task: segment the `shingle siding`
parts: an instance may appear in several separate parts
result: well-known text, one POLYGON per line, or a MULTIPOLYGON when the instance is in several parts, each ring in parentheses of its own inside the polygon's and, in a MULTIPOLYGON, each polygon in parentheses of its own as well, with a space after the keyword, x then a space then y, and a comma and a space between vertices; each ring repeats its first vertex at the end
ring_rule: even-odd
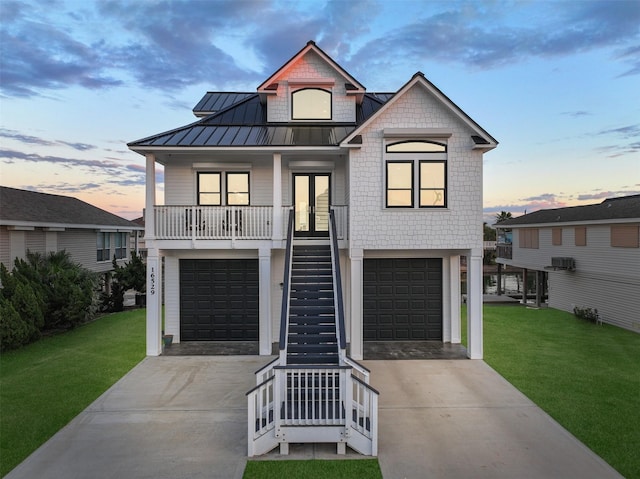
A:
POLYGON ((353 248, 374 249, 468 249, 478 247, 482 240, 482 228, 480 223, 482 203, 482 154, 471 149, 470 131, 458 118, 421 88, 417 86, 410 90, 372 123, 363 134, 363 147, 351 153, 350 172, 350 197, 351 243, 353 248), (447 187, 448 207, 444 209, 384 209, 385 183, 383 130, 387 128, 448 128, 453 134, 448 140, 447 168, 448 182, 447 187))

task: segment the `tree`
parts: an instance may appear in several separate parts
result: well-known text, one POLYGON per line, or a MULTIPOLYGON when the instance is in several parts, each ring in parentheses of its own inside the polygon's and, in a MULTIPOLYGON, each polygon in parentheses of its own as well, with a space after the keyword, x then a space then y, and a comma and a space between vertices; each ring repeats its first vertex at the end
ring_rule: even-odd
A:
POLYGON ((483 224, 483 241, 495 241, 496 239, 496 230, 492 228, 485 222, 483 224))
POLYGON ((101 300, 103 310, 112 312, 117 311, 122 311, 124 308, 124 295, 126 291, 132 289, 142 294, 146 289, 146 267, 141 257, 135 251, 131 251, 131 260, 123 266, 118 265, 115 256, 112 261, 113 267, 113 281, 110 294, 103 294, 101 300))
POLYGON ((512 218, 512 214, 509 212, 502 211, 498 214, 496 214, 495 219, 496 219, 496 223, 512 218))

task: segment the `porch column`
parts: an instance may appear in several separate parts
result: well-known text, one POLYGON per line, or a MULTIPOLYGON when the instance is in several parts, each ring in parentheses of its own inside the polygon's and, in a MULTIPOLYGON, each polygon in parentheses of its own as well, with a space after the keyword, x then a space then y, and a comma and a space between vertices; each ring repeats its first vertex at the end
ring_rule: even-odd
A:
POLYGON ((259 251, 259 355, 271 355, 272 345, 271 316, 270 318, 271 306, 271 252, 269 248, 260 248, 259 251))
POLYGON ((350 354, 353 359, 359 360, 363 360, 363 251, 361 250, 350 250, 350 257, 351 303, 351 315, 350 354))
POLYGON ((482 257, 482 250, 472 250, 467 258, 467 354, 470 359, 483 359, 483 314, 482 307, 483 303, 482 290, 482 276, 483 272, 482 257))
POLYGON ((283 226, 282 203, 282 178, 281 153, 273 153, 273 160, 273 225, 272 236, 273 240, 283 240, 283 226))
POLYGON ((156 191, 155 168, 155 155, 150 153, 145 155, 146 160, 145 203, 145 219, 145 239, 155 239, 155 216, 154 207, 156 203, 156 191))
POLYGON ((449 275, 450 311, 451 325, 450 338, 450 342, 458 344, 461 342, 461 301, 460 284, 461 280, 460 275, 460 255, 449 256, 449 275))
POLYGON ((157 249, 150 249, 148 252, 147 262, 146 329, 146 352, 148 356, 159 356, 162 352, 162 267, 161 258, 157 249))
POLYGON ((527 305, 527 282, 528 270, 525 268, 523 268, 523 278, 522 293, 522 297, 521 304, 527 305))

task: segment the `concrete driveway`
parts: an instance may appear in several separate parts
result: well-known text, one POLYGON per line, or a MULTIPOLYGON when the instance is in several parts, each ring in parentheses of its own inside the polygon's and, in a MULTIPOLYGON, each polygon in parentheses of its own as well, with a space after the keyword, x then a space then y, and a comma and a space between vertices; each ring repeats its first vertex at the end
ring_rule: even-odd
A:
MULTIPOLYGON (((153 479, 241 478, 246 462, 246 393, 254 384, 254 371, 267 362, 269 358, 253 356, 194 356, 188 357, 151 357, 144 360, 6 477, 10 479, 84 478, 153 479)), ((619 474, 577 440, 482 361, 472 360, 400 360, 363 362, 372 371, 371 382, 380 392, 379 462, 385 479, 458 478, 621 478, 619 474)), ((337 458, 334 445, 292 447, 290 456, 282 457, 275 450, 261 459, 314 458, 337 458)), ((350 451, 345 457, 356 459, 362 457, 350 451)))

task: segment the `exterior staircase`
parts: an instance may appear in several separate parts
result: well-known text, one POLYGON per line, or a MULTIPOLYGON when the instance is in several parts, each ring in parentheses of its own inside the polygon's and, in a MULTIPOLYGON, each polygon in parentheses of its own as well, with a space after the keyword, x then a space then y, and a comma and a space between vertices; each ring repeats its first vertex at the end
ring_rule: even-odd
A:
POLYGON ((256 372, 256 387, 247 393, 248 403, 248 456, 263 455, 280 445, 280 454, 288 454, 289 443, 337 443, 337 453, 345 454, 347 445, 365 455, 377 456, 377 414, 378 392, 369 385, 369 370, 346 355, 346 340, 335 219, 332 211, 330 237, 326 244, 315 245, 293 244, 293 214, 289 219, 279 347, 279 357, 256 372))

